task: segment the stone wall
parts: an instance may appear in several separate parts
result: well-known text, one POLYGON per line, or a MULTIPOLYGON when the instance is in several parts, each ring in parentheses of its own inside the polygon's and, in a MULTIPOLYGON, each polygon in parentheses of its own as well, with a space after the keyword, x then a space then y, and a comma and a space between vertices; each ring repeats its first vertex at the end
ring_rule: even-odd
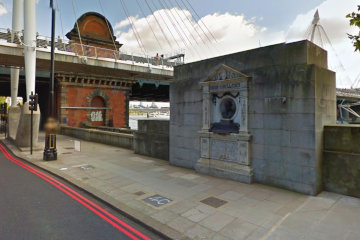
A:
POLYGON ((134 131, 134 151, 135 153, 149 156, 165 160, 169 160, 169 120, 138 120, 138 131, 134 131))
POLYGON ((202 119, 202 97, 200 83, 222 64, 229 66, 251 77, 249 82, 248 111, 248 128, 251 135, 250 148, 251 163, 254 181, 281 187, 308 194, 317 194, 321 189, 322 136, 324 124, 333 124, 336 120, 335 74, 327 69, 327 52, 308 41, 303 41, 287 44, 279 44, 224 56, 175 67, 174 80, 170 87, 171 116, 170 125, 170 162, 175 165, 194 168, 200 157, 200 146, 198 133, 201 129, 202 119))
POLYGON ((90 141, 120 147, 122 148, 133 149, 133 135, 131 134, 120 133, 105 131, 103 131, 95 129, 89 129, 70 127, 65 125, 61 125, 59 130, 60 134, 69 136, 88 141, 90 141))
POLYGON ((104 128, 102 131, 100 126, 95 129, 81 128, 72 127, 62 124, 59 131, 60 134, 74 137, 80 139, 120 147, 122 148, 133 149, 135 153, 148 156, 165 160, 169 160, 169 120, 138 120, 138 131, 135 131, 123 129, 116 129, 120 132, 115 132, 114 129, 104 128))
POLYGON ((359 146, 360 138, 360 125, 334 125, 332 126, 325 126, 324 131, 324 158, 322 166, 323 166, 323 182, 325 190, 356 197, 360 197, 360 150, 359 146))

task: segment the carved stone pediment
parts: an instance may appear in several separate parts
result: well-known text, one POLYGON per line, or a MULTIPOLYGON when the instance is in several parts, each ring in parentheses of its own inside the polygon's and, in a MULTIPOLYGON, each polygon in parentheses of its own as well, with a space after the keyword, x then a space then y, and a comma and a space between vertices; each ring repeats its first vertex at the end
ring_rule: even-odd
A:
POLYGON ((226 65, 222 64, 206 79, 205 80, 204 82, 215 81, 229 80, 242 79, 247 79, 250 77, 245 74, 226 65))

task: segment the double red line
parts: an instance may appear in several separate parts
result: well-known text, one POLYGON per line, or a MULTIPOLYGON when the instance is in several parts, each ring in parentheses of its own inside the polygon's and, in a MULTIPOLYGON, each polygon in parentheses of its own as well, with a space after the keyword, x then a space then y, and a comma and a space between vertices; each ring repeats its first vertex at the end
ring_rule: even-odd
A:
POLYGON ((1 143, 0 146, 0 150, 8 160, 20 166, 51 184, 90 210, 117 229, 127 236, 133 240, 152 240, 140 232, 119 219, 96 204, 86 198, 72 189, 62 183, 25 163, 21 161, 14 158, 6 149, 1 143))

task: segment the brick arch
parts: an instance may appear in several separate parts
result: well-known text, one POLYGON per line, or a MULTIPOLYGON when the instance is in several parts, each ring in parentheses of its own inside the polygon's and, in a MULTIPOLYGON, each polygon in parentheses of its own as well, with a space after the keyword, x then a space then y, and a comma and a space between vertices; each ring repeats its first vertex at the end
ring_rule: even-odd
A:
MULTIPOLYGON (((93 98, 97 97, 101 97, 104 101, 105 105, 106 108, 109 108, 110 104, 109 101, 110 99, 106 92, 100 89, 96 89, 90 93, 87 97, 86 99, 86 103, 87 107, 91 107, 91 105, 93 98)), ((105 127, 109 125, 109 111, 110 109, 105 109, 104 120, 105 127)), ((87 109, 87 120, 90 124, 91 120, 91 111, 93 111, 89 109, 88 111, 87 109)))

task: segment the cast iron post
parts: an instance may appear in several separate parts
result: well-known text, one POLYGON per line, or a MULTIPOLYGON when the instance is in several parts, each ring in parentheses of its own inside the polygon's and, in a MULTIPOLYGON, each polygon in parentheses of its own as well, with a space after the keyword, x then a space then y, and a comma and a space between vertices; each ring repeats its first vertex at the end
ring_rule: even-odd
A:
MULTIPOLYGON (((52 12, 52 17, 51 38, 51 55, 50 84, 50 116, 47 120, 47 122, 51 122, 53 125, 54 121, 54 68, 54 61, 55 53, 54 55, 55 45, 55 9, 54 5, 53 0, 50 0, 50 5, 52 12)), ((46 131, 45 146, 43 158, 43 160, 56 160, 57 158, 56 141, 56 133, 51 133, 48 131, 46 131)))
POLYGON ((50 73, 51 77, 50 88, 50 111, 51 117, 54 117, 54 54, 55 56, 54 52, 55 48, 54 49, 55 39, 55 13, 56 15, 55 9, 53 4, 53 0, 50 0, 50 6, 52 10, 52 19, 51 38, 51 66, 50 73))

